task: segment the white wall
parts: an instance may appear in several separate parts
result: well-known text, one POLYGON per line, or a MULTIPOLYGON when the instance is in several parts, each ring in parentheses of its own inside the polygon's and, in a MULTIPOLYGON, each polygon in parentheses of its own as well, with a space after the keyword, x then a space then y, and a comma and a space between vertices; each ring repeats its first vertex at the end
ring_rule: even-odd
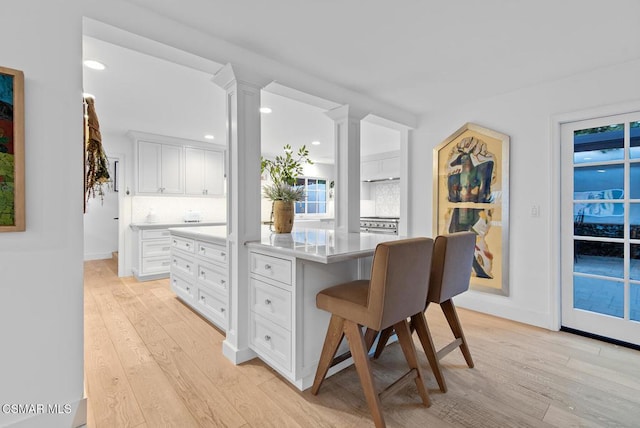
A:
MULTIPOLYGON (((25 73, 26 232, 0 234, 0 323, 2 333, 0 350, 0 403, 31 404, 71 404, 76 408, 83 396, 83 250, 83 198, 81 36, 80 0, 57 2, 25 0, 6 4, 0 19, 0 34, 3 40, 1 65, 21 70, 25 73)), ((28 418, 35 427, 69 425, 74 415, 39 415, 0 412, 0 427, 28 418)))
POLYGON ((509 273, 510 297, 504 297, 470 291, 456 300, 458 305, 520 321, 550 328, 557 328, 557 308, 559 280, 558 261, 560 236, 557 232, 559 209, 559 147, 553 145, 557 126, 553 125, 555 116, 640 99, 640 61, 634 61, 573 76, 560 80, 493 97, 470 105, 463 105, 423 118, 410 147, 410 165, 411 183, 423 183, 412 188, 410 233, 432 235, 432 149, 468 121, 506 134, 511 137, 510 155, 510 254, 509 273), (540 217, 531 217, 531 205, 540 205, 540 217))

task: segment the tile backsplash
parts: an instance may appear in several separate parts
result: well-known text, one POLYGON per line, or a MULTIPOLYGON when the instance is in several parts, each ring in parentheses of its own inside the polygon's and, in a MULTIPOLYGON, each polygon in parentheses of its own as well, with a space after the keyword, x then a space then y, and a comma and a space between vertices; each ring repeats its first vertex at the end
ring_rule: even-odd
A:
POLYGON ((226 198, 176 197, 134 196, 132 199, 132 223, 142 223, 146 222, 147 216, 152 208, 157 216, 157 222, 162 223, 182 222, 184 219, 184 213, 190 210, 200 212, 203 221, 217 222, 220 221, 226 221, 226 198))
POLYGON ((375 183, 374 191, 375 211, 375 216, 392 217, 400 217, 400 181, 392 181, 390 182, 381 182, 375 183))

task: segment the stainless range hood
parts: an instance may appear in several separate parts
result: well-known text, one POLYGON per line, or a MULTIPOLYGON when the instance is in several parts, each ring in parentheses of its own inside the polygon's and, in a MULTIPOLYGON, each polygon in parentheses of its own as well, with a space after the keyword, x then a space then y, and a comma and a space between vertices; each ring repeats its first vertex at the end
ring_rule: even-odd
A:
POLYGON ((400 180, 400 177, 388 177, 390 178, 385 178, 366 180, 361 181, 364 182, 371 183, 374 182, 380 182, 395 181, 400 180))

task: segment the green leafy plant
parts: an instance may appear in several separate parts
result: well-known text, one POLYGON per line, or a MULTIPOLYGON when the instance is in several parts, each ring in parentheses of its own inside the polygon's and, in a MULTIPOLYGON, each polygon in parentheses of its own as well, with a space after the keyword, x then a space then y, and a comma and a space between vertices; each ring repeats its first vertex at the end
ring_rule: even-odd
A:
POLYGON ((309 157, 309 150, 303 145, 298 151, 294 158, 292 147, 288 144, 284 146, 285 154, 276 156, 274 160, 268 159, 261 157, 261 173, 268 172, 272 182, 263 186, 263 190, 266 197, 273 201, 299 201, 304 199, 304 188, 295 186, 296 180, 303 172, 303 168, 305 164, 314 164, 309 157))
POLYGON ((293 186, 283 183, 268 185, 263 185, 263 191, 265 195, 269 200, 276 201, 300 201, 304 199, 305 195, 304 188, 300 186, 293 186))

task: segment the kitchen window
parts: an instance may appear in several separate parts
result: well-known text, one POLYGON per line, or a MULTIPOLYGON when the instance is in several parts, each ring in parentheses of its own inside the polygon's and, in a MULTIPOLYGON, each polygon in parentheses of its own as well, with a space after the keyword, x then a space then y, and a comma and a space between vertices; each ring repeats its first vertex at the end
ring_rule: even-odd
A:
POLYGON ((303 186, 305 190, 305 200, 296 202, 295 205, 295 214, 312 215, 322 215, 326 214, 327 196, 327 179, 303 177, 297 179, 296 186, 303 186))

